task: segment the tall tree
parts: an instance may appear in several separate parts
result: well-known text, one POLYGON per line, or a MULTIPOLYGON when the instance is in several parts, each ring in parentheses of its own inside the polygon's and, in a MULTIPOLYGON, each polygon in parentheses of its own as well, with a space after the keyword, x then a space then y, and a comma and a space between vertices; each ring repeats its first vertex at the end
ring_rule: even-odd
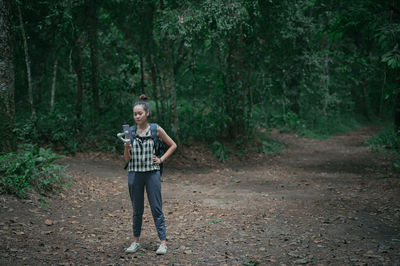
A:
POLYGON ((82 111, 83 89, 83 67, 84 61, 83 54, 83 50, 86 45, 86 42, 83 35, 79 35, 76 39, 74 44, 73 51, 73 57, 72 62, 74 70, 76 74, 76 89, 77 93, 76 104, 75 110, 76 108, 76 114, 79 122, 81 119, 82 111))
POLYGON ((14 126, 14 116, 15 112, 14 101, 14 72, 12 38, 10 16, 10 0, 0 0, 0 74, 0 152, 8 152, 16 150, 16 138, 13 132, 14 126))
POLYGON ((55 94, 56 88, 57 74, 58 62, 58 58, 55 58, 54 62, 53 71, 53 75, 51 89, 51 93, 50 108, 50 112, 53 112, 54 110, 54 106, 55 94))
POLYGON ((36 125, 37 116, 36 115, 36 109, 34 104, 33 95, 32 75, 31 72, 31 64, 28 46, 27 37, 25 30, 24 23, 20 6, 18 3, 17 6, 19 21, 21 31, 24 47, 25 61, 27 74, 28 92, 29 101, 32 115, 32 119, 36 125))
POLYGON ((97 38, 98 24, 98 1, 94 0, 86 0, 87 25, 88 31, 88 40, 90 49, 91 71, 92 100, 93 102, 93 113, 95 120, 98 120, 100 108, 99 110, 99 94, 98 75, 99 77, 98 68, 98 42, 97 38))

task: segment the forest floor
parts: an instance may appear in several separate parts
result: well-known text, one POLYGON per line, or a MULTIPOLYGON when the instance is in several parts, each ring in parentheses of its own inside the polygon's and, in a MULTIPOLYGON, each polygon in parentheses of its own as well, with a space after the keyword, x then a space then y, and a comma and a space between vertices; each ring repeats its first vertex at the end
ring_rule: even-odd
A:
POLYGON ((325 140, 303 138, 291 133, 273 133, 272 135, 287 146, 287 151, 281 154, 268 156, 252 154, 239 158, 231 158, 224 164, 217 162, 208 150, 197 147, 185 150, 166 163, 162 187, 168 239, 168 253, 160 257, 155 254, 158 242, 149 207, 146 202, 141 242, 143 248, 135 254, 127 254, 123 251, 132 241, 131 221, 132 209, 127 187, 127 179, 121 159, 100 154, 80 154, 62 159, 62 163, 69 165, 68 172, 74 179, 74 183, 56 198, 50 198, 45 201, 23 200, 10 196, 0 196, 0 265, 132 265, 136 264, 155 265, 230 265, 234 264, 251 265, 400 265, 400 180, 399 173, 392 172, 388 159, 379 154, 370 152, 364 144, 365 140, 376 132, 376 128, 367 127, 359 130, 337 135, 325 140))

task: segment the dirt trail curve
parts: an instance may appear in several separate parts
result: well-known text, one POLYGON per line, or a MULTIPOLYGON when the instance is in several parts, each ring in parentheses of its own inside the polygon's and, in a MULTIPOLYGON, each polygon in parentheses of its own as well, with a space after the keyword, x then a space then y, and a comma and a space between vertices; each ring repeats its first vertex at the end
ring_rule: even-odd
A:
POLYGON ((136 264, 163 265, 230 265, 234 264, 251 265, 373 265, 400 265, 400 179, 398 175, 390 171, 389 163, 382 156, 370 152, 363 142, 374 132, 370 127, 340 135, 327 140, 317 140, 298 137, 293 134, 274 133, 275 137, 287 145, 289 151, 277 156, 247 158, 224 165, 209 160, 195 151, 187 153, 168 162, 163 187, 164 212, 166 216, 169 252, 164 256, 154 255, 158 242, 148 205, 145 210, 141 251, 127 256, 123 250, 131 243, 131 205, 129 201, 126 176, 120 160, 92 158, 82 156, 65 158, 63 163, 69 165, 69 173, 74 176, 75 183, 57 198, 49 199, 47 204, 40 204, 27 200, 18 200, 9 196, 0 196, 0 265, 132 265, 136 264))

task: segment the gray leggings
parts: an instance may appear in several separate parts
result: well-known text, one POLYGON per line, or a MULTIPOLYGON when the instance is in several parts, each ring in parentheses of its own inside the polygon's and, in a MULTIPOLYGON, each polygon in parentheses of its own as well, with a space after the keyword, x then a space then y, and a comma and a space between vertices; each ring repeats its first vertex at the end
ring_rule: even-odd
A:
POLYGON ((142 223, 142 219, 144 208, 144 188, 146 187, 147 194, 150 205, 153 218, 160 241, 166 240, 166 231, 164 213, 163 215, 162 208, 161 188, 160 171, 150 171, 148 172, 128 172, 128 180, 129 192, 132 203, 133 211, 133 233, 134 237, 139 237, 141 233, 142 223))

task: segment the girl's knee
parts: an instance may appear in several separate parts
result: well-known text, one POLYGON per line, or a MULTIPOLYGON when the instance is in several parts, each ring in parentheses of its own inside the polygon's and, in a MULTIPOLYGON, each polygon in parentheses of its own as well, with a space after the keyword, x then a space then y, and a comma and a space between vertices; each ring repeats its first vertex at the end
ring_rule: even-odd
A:
POLYGON ((138 210, 134 209, 133 214, 133 216, 143 216, 144 211, 142 210, 138 210))

